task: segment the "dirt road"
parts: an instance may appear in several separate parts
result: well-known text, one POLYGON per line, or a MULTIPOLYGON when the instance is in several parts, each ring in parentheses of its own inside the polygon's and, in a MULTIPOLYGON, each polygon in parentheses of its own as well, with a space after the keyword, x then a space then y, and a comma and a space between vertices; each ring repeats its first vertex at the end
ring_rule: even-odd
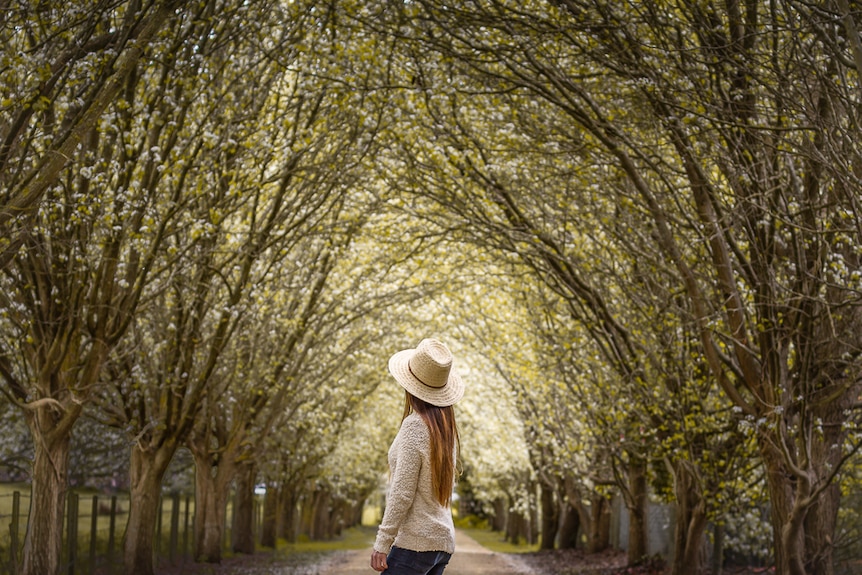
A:
MULTIPOLYGON (((533 575, 533 571, 519 560, 517 556, 495 553, 484 548, 466 533, 456 530, 456 551, 445 571, 445 575, 533 575)), ((370 568, 370 549, 366 551, 346 551, 333 554, 324 565, 319 566, 319 575, 375 575, 375 571, 370 568)))

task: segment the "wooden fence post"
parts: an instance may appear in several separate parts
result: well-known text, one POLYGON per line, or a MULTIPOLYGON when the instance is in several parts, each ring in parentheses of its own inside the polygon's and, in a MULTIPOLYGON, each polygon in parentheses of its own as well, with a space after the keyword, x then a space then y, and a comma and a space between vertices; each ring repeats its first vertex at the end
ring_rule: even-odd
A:
POLYGON ((256 544, 260 539, 261 534, 262 530, 262 518, 261 505, 260 498, 255 494, 253 510, 254 540, 256 544))
POLYGON ((170 538, 169 555, 170 561, 173 565, 176 559, 178 539, 180 503, 180 497, 178 493, 174 493, 172 496, 171 517, 170 526, 170 538))
POLYGON ((10 575, 17 575, 18 569, 18 559, 17 555, 18 549, 19 527, 20 505, 20 492, 14 490, 12 504, 12 521, 10 525, 10 575))
POLYGON ((222 542, 222 549, 225 549, 229 547, 228 530, 227 526, 228 524, 227 517, 227 513, 229 500, 229 496, 225 497, 224 504, 224 512, 223 516, 224 518, 224 522, 222 542))
POLYGON ((160 494, 158 505, 156 528, 156 542, 155 549, 156 555, 160 555, 162 548, 162 529, 163 509, 163 505, 164 499, 160 494))
POLYGON ((78 517, 78 494, 70 492, 68 498, 68 512, 67 535, 68 557, 68 564, 67 571, 68 575, 74 575, 75 571, 75 564, 77 561, 78 517))
POLYGON ((90 575, 95 574, 96 558, 96 545, 98 530, 98 496, 94 495, 92 498, 91 515, 90 541, 89 550, 89 571, 90 575))
POLYGON ((117 508, 117 496, 112 494, 111 499, 109 526, 108 540, 107 549, 107 560, 109 571, 113 572, 113 558, 115 539, 116 516, 117 508))
POLYGON ((190 501, 191 497, 188 495, 186 495, 185 502, 184 522, 183 539, 183 553, 184 557, 188 557, 189 526, 190 524, 190 501))

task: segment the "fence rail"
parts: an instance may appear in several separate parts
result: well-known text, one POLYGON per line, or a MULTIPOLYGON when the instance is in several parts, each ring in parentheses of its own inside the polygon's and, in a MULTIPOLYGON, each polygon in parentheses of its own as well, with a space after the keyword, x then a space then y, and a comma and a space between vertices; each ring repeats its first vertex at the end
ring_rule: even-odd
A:
MULTIPOLYGON (((61 572, 67 575, 110 575, 122 573, 122 553, 119 546, 128 511, 128 495, 85 494, 72 492, 67 495, 61 572)), ((191 533, 194 523, 194 499, 191 495, 171 494, 160 498, 154 545, 157 560, 173 564, 192 559, 191 533)), ((30 497, 28 493, 15 492, 0 494, 0 575, 17 575, 27 523, 27 511, 30 497)), ((225 512, 226 523, 223 540, 224 547, 229 546, 232 507, 228 501, 225 512)), ((261 514, 256 503, 255 515, 259 518, 261 514)), ((255 520, 255 528, 259 529, 255 520)))

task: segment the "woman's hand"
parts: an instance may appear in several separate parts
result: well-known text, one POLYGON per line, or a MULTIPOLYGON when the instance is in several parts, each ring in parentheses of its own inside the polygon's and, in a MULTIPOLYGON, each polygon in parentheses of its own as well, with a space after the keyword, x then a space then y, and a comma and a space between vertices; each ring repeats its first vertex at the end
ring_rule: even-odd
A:
POLYGON ((377 551, 373 551, 371 558, 371 566, 375 571, 382 572, 388 568, 387 561, 386 562, 387 557, 386 554, 377 551))

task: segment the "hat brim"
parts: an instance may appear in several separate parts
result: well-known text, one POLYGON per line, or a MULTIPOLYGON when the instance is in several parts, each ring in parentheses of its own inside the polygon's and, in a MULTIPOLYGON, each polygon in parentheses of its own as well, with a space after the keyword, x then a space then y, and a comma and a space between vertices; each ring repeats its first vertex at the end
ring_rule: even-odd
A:
POLYGON ((463 398, 464 392, 464 386, 460 375, 454 367, 451 368, 446 384, 438 388, 426 385, 420 381, 411 373, 408 363, 410 359, 415 353, 415 348, 397 352, 390 357, 388 364, 389 371, 398 383, 411 394, 426 402, 439 407, 445 407, 455 404, 463 398))

